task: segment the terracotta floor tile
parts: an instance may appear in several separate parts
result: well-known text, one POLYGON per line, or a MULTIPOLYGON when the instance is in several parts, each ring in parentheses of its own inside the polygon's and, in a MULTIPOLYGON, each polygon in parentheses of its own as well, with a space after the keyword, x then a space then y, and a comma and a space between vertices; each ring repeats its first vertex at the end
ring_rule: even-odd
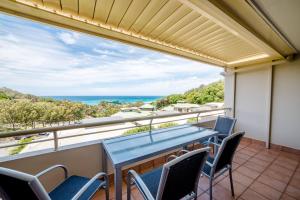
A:
POLYGON ((206 191, 202 190, 199 186, 197 189, 197 196, 198 196, 205 192, 206 191))
POLYGON ((254 170, 248 168, 244 166, 239 167, 236 171, 239 172, 244 175, 252 179, 253 179, 257 178, 260 174, 260 173, 254 170))
POLYGON ((300 172, 296 171, 293 176, 293 178, 295 178, 300 180, 300 172))
POLYGON ((251 156, 243 153, 238 152, 238 153, 235 154, 235 157, 238 157, 242 159, 249 160, 247 159, 251 158, 251 156))
POLYGON ((140 192, 137 188, 133 188, 135 189, 132 189, 132 193, 131 193, 134 199, 135 200, 144 200, 144 199, 140 192))
POLYGON ((251 156, 253 156, 257 153, 252 151, 246 150, 244 149, 246 148, 242 149, 242 150, 238 152, 241 153, 251 156))
POLYGON ((280 154, 279 155, 283 157, 289 158, 293 160, 299 161, 300 158, 299 155, 292 153, 284 152, 280 152, 280 154))
POLYGON ((277 157, 272 156, 270 157, 267 155, 262 154, 258 154, 253 157, 256 158, 269 162, 271 162, 277 157))
POLYGON ((213 186, 213 198, 217 200, 231 200, 235 198, 231 196, 231 191, 217 184, 218 185, 213 186))
POLYGON ((269 165, 270 165, 271 161, 268 161, 262 160, 256 157, 252 157, 249 161, 256 163, 256 164, 261 166, 266 167, 269 165))
POLYGON ((249 186, 253 181, 253 179, 248 177, 249 176, 246 176, 236 171, 234 172, 233 173, 233 180, 238 182, 244 185, 245 186, 249 186))
POLYGON ((267 175, 268 176, 276 179, 285 183, 288 183, 291 177, 277 172, 268 168, 266 171, 264 171, 263 175, 267 175))
POLYGON ((245 163, 247 160, 243 158, 236 156, 233 158, 233 162, 234 162, 241 165, 245 163))
MULTIPOLYGON (((233 180, 234 187, 235 197, 237 197, 241 195, 246 189, 247 187, 243 185, 238 182, 233 180)), ((230 182, 230 181, 229 177, 227 177, 225 178, 216 185, 220 185, 230 191, 231 191, 230 182)))
POLYGON ((293 170, 291 170, 276 164, 271 164, 268 169, 270 169, 279 173, 287 176, 291 176, 293 174, 293 170))
POLYGON ((272 200, 280 199, 281 194, 282 193, 272 188, 271 187, 261 183, 257 181, 255 181, 250 187, 251 189, 265 197, 272 200))
POLYGON ((209 200, 209 194, 205 193, 204 193, 200 195, 199 195, 197 199, 198 200, 209 200))
POLYGON ((299 189, 300 189, 300 179, 295 178, 293 177, 290 182, 289 185, 290 185, 299 189))
POLYGON ((262 172, 264 171, 266 167, 264 167, 260 165, 257 164, 257 163, 250 161, 248 161, 243 165, 251 169, 261 173, 262 172))
POLYGON ((206 190, 209 188, 209 179, 205 176, 204 176, 200 178, 199 181, 198 187, 205 191, 206 190))
POLYGON ((264 175, 261 176, 256 180, 267 185, 281 192, 283 192, 287 184, 283 182, 268 176, 264 175))
POLYGON ((288 195, 293 197, 297 199, 300 199, 300 189, 297 188, 290 185, 286 188, 286 191, 285 191, 288 195))
POLYGON ((261 152, 260 151, 261 149, 260 148, 256 148, 256 146, 248 145, 250 146, 245 147, 244 150, 251 151, 255 153, 261 152))
POLYGON ((281 198, 279 199, 282 200, 297 200, 297 199, 286 194, 283 194, 281 198))
POLYGON ((276 159, 273 163, 283 167, 289 169, 293 171, 296 169, 298 162, 295 163, 297 164, 295 164, 291 162, 287 162, 283 160, 279 159, 276 159))
POLYGON ((245 200, 266 200, 268 199, 263 196, 250 189, 247 189, 241 196, 242 199, 245 200))

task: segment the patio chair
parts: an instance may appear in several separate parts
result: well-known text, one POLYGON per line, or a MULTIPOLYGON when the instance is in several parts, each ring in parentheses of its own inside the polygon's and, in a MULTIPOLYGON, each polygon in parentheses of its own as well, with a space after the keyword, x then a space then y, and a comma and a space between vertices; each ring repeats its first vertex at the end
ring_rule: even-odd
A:
POLYGON ((212 181, 227 171, 229 172, 230 183, 232 196, 234 197, 234 191, 232 175, 232 162, 234 155, 235 152, 240 142, 240 141, 245 133, 243 132, 240 132, 233 134, 224 138, 217 153, 214 158, 209 156, 204 166, 203 170, 203 174, 207 176, 209 178, 209 182, 210 186, 209 185, 210 195, 210 200, 212 200, 212 181))
POLYGON ((40 200, 86 200, 91 199, 95 192, 102 188, 105 189, 106 195, 106 200, 110 199, 109 198, 108 183, 108 178, 106 174, 101 172, 97 174, 91 179, 75 175, 68 177, 68 172, 66 167, 62 165, 55 165, 42 171, 35 175, 33 175, 10 169, 0 167, 0 199, 7 200, 17 200, 21 199, 40 200), (57 168, 63 169, 64 173, 64 181, 48 194, 43 186, 39 180, 39 177, 57 168))
POLYGON ((134 170, 129 170, 127 178, 127 200, 130 200, 131 196, 131 185, 135 184, 138 189, 141 193, 144 199, 151 200, 177 200, 185 197, 188 199, 197 199, 197 192, 198 182, 201 174, 201 170, 208 156, 209 149, 207 146, 206 148, 195 150, 183 155, 179 157, 173 155, 174 159, 160 167, 142 175, 138 175, 134 170))
POLYGON ((218 133, 217 137, 217 141, 214 141, 214 137, 209 138, 208 140, 200 141, 201 144, 207 145, 208 143, 212 143, 221 144, 222 140, 226 137, 232 134, 236 121, 236 119, 234 118, 229 117, 225 116, 218 116, 214 127, 213 130, 217 131, 218 133))

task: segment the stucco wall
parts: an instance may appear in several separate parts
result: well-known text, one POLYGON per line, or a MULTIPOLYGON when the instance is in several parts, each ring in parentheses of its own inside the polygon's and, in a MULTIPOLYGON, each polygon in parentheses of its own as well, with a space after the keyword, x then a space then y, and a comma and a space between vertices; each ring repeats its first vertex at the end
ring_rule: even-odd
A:
POLYGON ((275 144, 286 146, 297 149, 300 149, 300 126, 299 122, 300 118, 300 57, 298 59, 290 63, 282 64, 284 65, 275 66, 274 71, 274 78, 273 76, 274 83, 273 90, 272 123, 272 127, 271 142, 275 144))
POLYGON ((232 117, 233 117, 234 112, 233 107, 234 109, 234 91, 235 75, 233 74, 228 74, 230 75, 226 75, 224 83, 224 89, 226 92, 224 94, 224 106, 227 108, 232 108, 232 110, 228 111, 226 111, 226 115, 232 117))
POLYGON ((236 80, 236 94, 235 115, 237 119, 236 129, 240 131, 246 131, 246 137, 266 141, 268 133, 268 124, 270 95, 269 93, 270 89, 271 67, 267 67, 259 70, 254 71, 237 73, 236 80))
MULTIPOLYGON (((296 149, 300 149, 299 112, 300 114, 300 59, 298 56, 294 61, 272 67, 270 66, 259 70, 237 73, 236 78, 235 114, 237 119, 236 130, 246 131, 246 137, 268 142, 268 134, 270 134, 270 141, 272 144, 276 144, 296 149), (271 88, 271 84, 272 72, 273 74, 273 85, 271 88)), ((225 103, 229 105, 233 103, 232 90, 234 86, 231 75, 225 77, 225 103)))

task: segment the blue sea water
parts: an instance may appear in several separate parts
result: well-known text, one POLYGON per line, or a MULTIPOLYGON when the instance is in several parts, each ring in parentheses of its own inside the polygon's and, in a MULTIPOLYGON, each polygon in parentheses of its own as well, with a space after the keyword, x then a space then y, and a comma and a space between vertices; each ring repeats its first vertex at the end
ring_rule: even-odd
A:
POLYGON ((152 102, 162 97, 160 96, 46 96, 57 100, 67 100, 75 102, 81 102, 90 105, 96 105, 101 102, 106 101, 106 102, 119 103, 121 104, 126 103, 132 103, 140 101, 147 103, 152 102))

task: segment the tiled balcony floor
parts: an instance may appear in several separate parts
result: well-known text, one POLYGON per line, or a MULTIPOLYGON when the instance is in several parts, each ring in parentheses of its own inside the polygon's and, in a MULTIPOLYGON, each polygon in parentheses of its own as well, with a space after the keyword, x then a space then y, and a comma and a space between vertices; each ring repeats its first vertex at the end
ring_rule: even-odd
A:
MULTIPOLYGON (((266 150, 263 146, 256 144, 252 144, 246 141, 242 141, 234 158, 234 167, 233 174, 235 194, 235 199, 245 200, 275 200, 279 199, 286 200, 293 200, 300 199, 300 156, 296 154, 284 152, 277 150, 266 150)), ((234 199, 231 196, 229 179, 227 174, 216 179, 215 178, 213 189, 213 199, 220 200, 234 199)), ((201 176, 198 189, 198 196, 197 200, 209 199, 208 190, 208 179, 201 176)), ((133 189, 132 199, 137 200, 142 199, 137 189, 133 189)), ((98 192, 93 199, 104 199, 104 192, 98 192)), ((123 185, 123 199, 126 199, 126 182, 123 185)), ((111 185, 110 194, 110 199, 114 199, 113 187, 111 185)), ((142 165, 139 171, 145 171, 142 165)), ((149 170, 149 162, 146 166, 147 170, 149 170)), ((155 161, 152 161, 153 165, 155 165, 155 161)))

